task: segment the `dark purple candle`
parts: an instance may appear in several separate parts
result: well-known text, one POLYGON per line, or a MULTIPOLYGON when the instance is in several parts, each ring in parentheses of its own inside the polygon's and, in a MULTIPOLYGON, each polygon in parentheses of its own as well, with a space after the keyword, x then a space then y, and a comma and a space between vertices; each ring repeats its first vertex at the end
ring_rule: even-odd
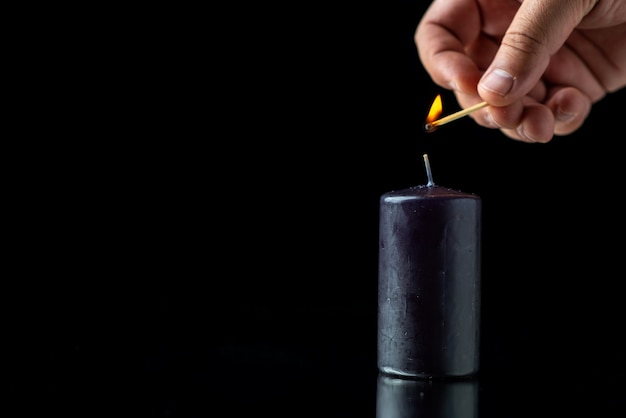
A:
POLYGON ((478 196, 434 185, 426 154, 425 160, 429 178, 428 185, 385 193, 380 197, 378 313, 378 367, 381 372, 393 375, 421 378, 468 376, 478 372, 479 360, 481 246, 481 200, 478 196))

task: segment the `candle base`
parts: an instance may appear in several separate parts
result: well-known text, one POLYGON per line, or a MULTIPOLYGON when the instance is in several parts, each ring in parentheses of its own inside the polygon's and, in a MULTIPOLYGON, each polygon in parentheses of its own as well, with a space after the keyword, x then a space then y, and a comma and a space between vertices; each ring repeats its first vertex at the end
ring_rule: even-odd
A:
POLYGON ((416 373, 412 371, 407 371, 381 365, 379 365, 378 368, 380 374, 397 378, 415 380, 458 380, 469 379, 475 377, 478 373, 478 365, 474 368, 464 373, 450 373, 450 372, 441 374, 429 373, 416 373))

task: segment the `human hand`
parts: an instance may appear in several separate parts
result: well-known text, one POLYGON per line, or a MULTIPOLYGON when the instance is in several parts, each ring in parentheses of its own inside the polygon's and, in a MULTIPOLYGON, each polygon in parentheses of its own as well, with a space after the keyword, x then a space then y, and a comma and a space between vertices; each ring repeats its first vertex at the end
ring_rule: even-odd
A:
POLYGON ((415 31, 415 40, 420 60, 435 83, 453 91, 460 105, 464 108, 485 100, 490 106, 472 113, 471 117, 482 126, 499 129, 510 138, 526 142, 548 142, 556 135, 569 135, 581 127, 591 110, 592 104, 609 94, 626 86, 626 0, 434 0, 423 16, 415 31))

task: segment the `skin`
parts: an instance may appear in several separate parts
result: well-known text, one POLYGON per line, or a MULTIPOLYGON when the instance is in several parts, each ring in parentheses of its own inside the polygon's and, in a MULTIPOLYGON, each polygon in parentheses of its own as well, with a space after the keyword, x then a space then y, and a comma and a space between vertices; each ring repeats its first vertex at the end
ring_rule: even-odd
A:
POLYGON ((512 139, 532 143, 547 143, 556 135, 561 136, 570 134, 580 128, 591 111, 592 105, 610 93, 626 87, 626 0, 434 0, 423 16, 415 32, 415 40, 420 60, 435 83, 454 92, 459 104, 465 108, 482 101, 487 101, 489 106, 470 115, 481 126, 498 129, 512 139))

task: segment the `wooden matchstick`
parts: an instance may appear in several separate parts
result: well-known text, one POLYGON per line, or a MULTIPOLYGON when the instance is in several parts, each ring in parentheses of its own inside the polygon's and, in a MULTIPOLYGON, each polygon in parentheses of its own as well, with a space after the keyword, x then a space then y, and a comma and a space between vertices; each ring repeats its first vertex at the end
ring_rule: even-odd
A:
POLYGON ((482 102, 477 104, 457 112, 437 120, 425 124, 425 130, 428 132, 432 132, 438 127, 468 115, 473 112, 485 107, 489 104, 486 102, 482 102))

